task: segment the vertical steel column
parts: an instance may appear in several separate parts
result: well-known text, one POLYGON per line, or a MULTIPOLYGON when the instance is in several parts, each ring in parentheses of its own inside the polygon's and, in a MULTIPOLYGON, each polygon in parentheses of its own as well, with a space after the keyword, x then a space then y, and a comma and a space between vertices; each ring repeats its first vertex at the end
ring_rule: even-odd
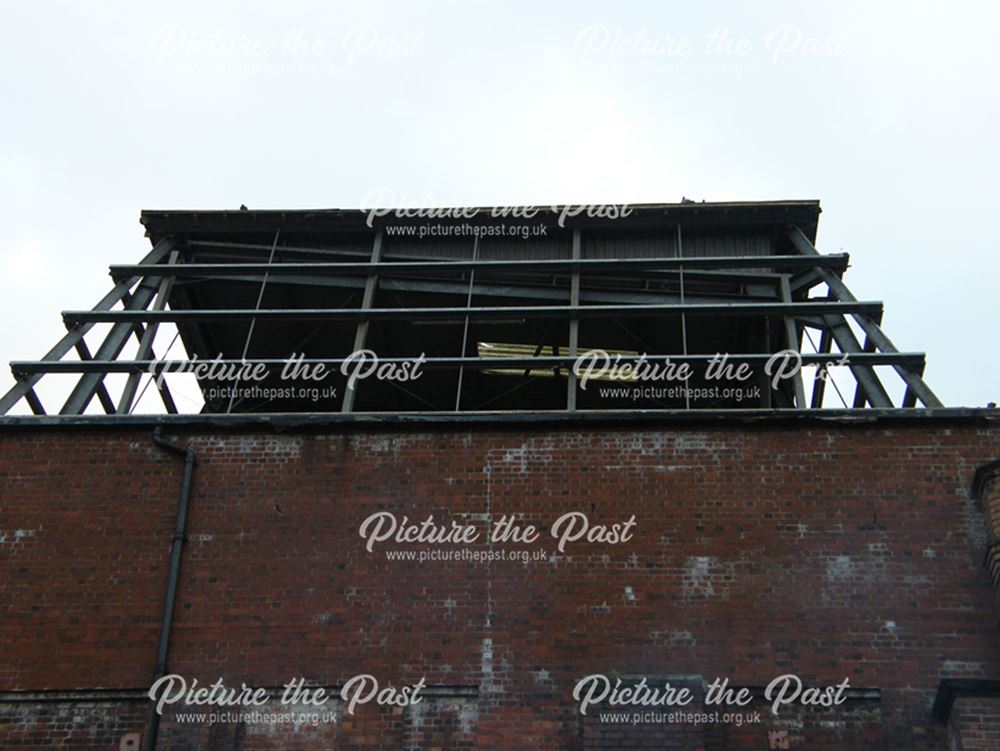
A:
MULTIPOLYGON (((686 325, 686 314, 681 312, 682 355, 688 356, 688 349, 686 325)), ((680 305, 685 305, 685 292, 683 264, 678 267, 680 305)), ((683 258, 683 243, 681 225, 678 222, 677 229, 677 252, 679 258, 683 258)), ((685 378, 685 408, 691 410, 690 391, 690 379, 685 378)))
MULTIPOLYGON (((823 368, 818 368, 813 381, 813 386, 811 400, 811 408, 818 409, 822 407, 825 391, 826 379, 819 376, 823 372, 823 368)), ((821 334, 820 343, 817 351, 822 354, 830 353, 832 346, 832 338, 829 328, 824 328, 821 334)))
MULTIPOLYGON (((853 408, 863 408, 867 400, 866 395, 858 383, 855 390, 855 394, 853 402, 853 408)), ((862 350, 863 352, 870 353, 875 352, 871 337, 866 336, 862 350)))
MULTIPOLYGON (((567 380, 567 411, 576 411, 577 393, 577 379, 572 363, 568 369, 567 380)), ((575 360, 578 355, 579 333, 579 319, 574 313, 569 322, 569 355, 575 360)), ((578 308, 580 301, 580 274, 579 267, 575 266, 571 275, 570 302, 571 307, 578 308)), ((582 244, 581 231, 578 227, 573 229, 571 254, 573 260, 580 261, 582 254, 582 244)))
MULTIPOLYGON (((460 408, 464 371, 464 364, 459 367, 454 411, 459 412, 460 408)), ((460 356, 464 358, 466 354, 467 341, 470 322, 470 318, 466 314, 464 322, 460 356)), ((470 272, 466 308, 470 308, 472 302, 475 273, 474 267, 470 272)), ((474 241, 472 259, 474 263, 478 259, 479 245, 479 236, 475 235, 474 241)))
MULTIPOLYGON (((251 319, 241 358, 244 363, 248 354, 252 336, 254 332, 257 318, 255 317, 251 319)), ((269 279, 269 272, 265 271, 258 294, 255 307, 255 310, 260 310, 267 283, 269 279)), ((237 378, 232 388, 226 411, 227 414, 231 413, 232 408, 235 402, 237 390, 241 382, 241 378, 237 378)), ((268 265, 272 265, 280 233, 280 226, 275 232, 268 260, 268 265)))
MULTIPOLYGON (((800 352, 801 348, 794 318, 786 315, 784 322, 788 349, 800 352)), ((800 409, 806 409, 806 402, 801 368, 794 375, 793 380, 795 395, 795 406, 800 409)), ((792 301, 789 279, 788 275, 781 275, 780 282, 782 300, 787 303, 791 303, 792 301)))
MULTIPOLYGON (((361 310, 370 310, 373 306, 374 298, 378 283, 378 274, 372 273, 367 278, 361 305, 361 310)), ((359 321, 357 325, 353 351, 364 350, 370 321, 366 318, 359 321)), ((371 263, 376 264, 380 262, 383 242, 383 231, 380 227, 376 232, 373 243, 371 258, 371 263)), ((342 404, 342 413, 352 413, 355 400, 355 391, 358 386, 357 382, 354 389, 346 388, 342 404)))

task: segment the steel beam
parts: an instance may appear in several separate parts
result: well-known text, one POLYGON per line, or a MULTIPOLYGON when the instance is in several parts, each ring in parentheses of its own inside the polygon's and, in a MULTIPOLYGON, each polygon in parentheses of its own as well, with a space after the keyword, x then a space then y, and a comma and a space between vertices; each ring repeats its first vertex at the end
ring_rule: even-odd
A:
MULTIPOLYGON (((461 406, 461 401, 464 376, 464 367, 460 366, 457 379, 455 403, 454 411, 459 413, 461 406)), ((469 271, 469 278, 466 302, 466 308, 471 308, 475 285, 475 270, 469 271)), ((464 320, 460 356, 464 358, 466 354, 468 335, 470 322, 468 316, 464 320)), ((472 261, 478 260, 480 237, 475 235, 473 244, 472 261)))
MULTIPOLYGON (((141 377, 140 373, 130 373, 117 407, 106 411, 118 414, 126 414, 130 412, 141 377)), ((135 359, 140 360, 147 358, 152 350, 153 343, 159 324, 154 322, 146 326, 141 337, 135 359)), ((164 310, 166 306, 173 283, 173 278, 169 276, 163 276, 153 306, 153 310, 164 310)), ((175 250, 170 253, 169 260, 171 265, 176 263, 179 253, 175 250)))
MULTIPOLYGON (((473 286, 473 296, 517 297, 544 300, 569 300, 569 292, 566 288, 540 284, 530 285, 526 283, 479 283, 473 286)), ((679 301, 679 296, 669 291, 653 290, 629 290, 597 289, 581 289, 581 303, 638 303, 654 300, 659 302, 679 301)), ((439 281, 408 278, 388 279, 380 275, 378 288, 383 291, 423 292, 434 294, 449 294, 467 296, 468 284, 463 281, 439 281)), ((311 287, 330 287, 363 290, 367 281, 361 277, 323 277, 287 276, 272 284, 300 285, 311 287)), ((746 284, 740 299, 777 300, 776 283, 770 284, 746 284)), ((686 296, 688 302, 717 302, 734 299, 734 294, 718 295, 703 294, 686 296)), ((262 276, 224 277, 229 282, 260 283, 262 276)), ((197 284, 206 280, 198 279, 190 281, 179 281, 175 286, 175 291, 189 284, 197 284)))
POLYGON ((790 281, 790 290, 794 294, 810 289, 815 286, 825 282, 818 268, 813 267, 807 271, 797 274, 790 281))
POLYGON ((798 316, 858 314, 878 315, 883 308, 880 302, 752 302, 689 304, 596 305, 582 306, 500 306, 467 308, 459 307, 400 308, 264 309, 215 309, 158 311, 140 310, 90 311, 65 311, 62 316, 67 323, 126 322, 148 322, 231 321, 257 318, 285 320, 349 320, 362 321, 376 319, 431 320, 462 320, 465 315, 484 320, 515 320, 532 317, 579 317, 679 315, 762 316, 798 316))
MULTIPOLYGON (((852 364, 851 371, 855 378, 859 388, 863 389, 868 402, 874 407, 883 408, 892 408, 892 401, 872 367, 865 365, 852 364)), ((861 359, 856 355, 865 354, 853 331, 842 316, 826 316, 826 322, 833 337, 841 351, 849 356, 856 363, 861 359)))
MULTIPOLYGON (((850 256, 846 254, 828 254, 810 260, 797 255, 752 256, 668 257, 615 259, 611 258, 586 259, 582 258, 540 259, 411 261, 276 263, 272 265, 261 263, 185 263, 173 268, 150 269, 133 265, 111 265, 110 270, 114 278, 162 271, 179 277, 220 276, 270 273, 274 275, 297 274, 357 274, 361 275, 437 271, 489 271, 493 270, 538 271, 558 271, 602 274, 610 270, 636 271, 689 269, 724 269, 769 268, 784 270, 806 270, 814 268, 845 270, 850 256)), ((281 246, 281 252, 296 250, 290 246, 281 246)))
MULTIPOLYGON (((787 348, 796 352, 801 351, 800 337, 795 319, 791 317, 784 317, 784 323, 787 348)), ((806 408, 806 402, 801 370, 800 368, 794 375, 793 380, 796 407, 802 409, 806 408)), ((780 283, 781 295, 784 302, 788 303, 792 302, 791 291, 788 276, 783 276, 780 283)))
MULTIPOLYGON (((10 364, 14 372, 22 375, 52 373, 126 373, 135 372, 166 373, 190 372, 192 368, 212 365, 237 367, 247 362, 280 368, 288 362, 284 358, 254 358, 245 361, 237 358, 214 358, 210 360, 157 360, 65 361, 15 361, 10 364)), ((539 355, 531 357, 455 357, 425 358, 422 366, 428 369, 458 367, 521 369, 553 369, 569 367, 576 359, 568 355, 539 355)), ((852 364, 870 366, 900 364, 919 369, 925 363, 925 354, 916 352, 874 353, 860 352, 849 356, 852 364)), ((624 355, 611 359, 620 364, 635 363, 641 359, 649 363, 673 363, 708 364, 715 355, 699 354, 670 354, 666 355, 624 355)), ((804 365, 836 364, 842 359, 842 353, 800 353, 804 365)), ((728 354, 728 361, 735 363, 745 362, 763 366, 775 353, 753 353, 749 354, 728 354)), ((295 362, 310 366, 322 364, 334 369, 347 362, 346 358, 303 358, 295 362)), ((413 358, 386 357, 378 359, 380 363, 395 364, 413 363, 413 358)))
MULTIPOLYGON (((146 266, 158 263, 174 246, 174 238, 164 238, 157 243, 142 260, 138 267, 144 269, 141 273, 117 283, 94 307, 95 311, 109 310, 113 306, 124 299, 133 285, 140 280, 146 266)), ((68 331, 52 349, 44 356, 42 360, 59 360, 80 342, 92 327, 94 323, 85 323, 68 331)), ((39 373, 17 382, 0 400, 0 415, 6 414, 21 398, 27 396, 43 375, 39 373)))
MULTIPOLYGON (((811 408, 816 409, 822 408, 823 401, 827 376, 821 377, 821 370, 818 370, 814 377, 811 399, 811 408)), ((826 354, 830 352, 832 348, 832 336, 828 328, 822 330, 818 352, 821 354, 826 354)))
POLYGON ((27 402, 34 415, 45 415, 46 413, 44 408, 41 402, 33 388, 28 390, 25 396, 27 402))
MULTIPOLYGON (((579 318, 577 314, 580 304, 580 273, 577 266, 572 272, 570 282, 570 307, 572 311, 569 323, 569 343, 568 352, 569 356, 575 359, 578 353, 579 333, 579 318)), ((575 374, 570 370, 567 376, 567 411, 576 411, 577 393, 577 379, 575 374)), ((582 242, 580 228, 574 228, 572 237, 571 260, 579 261, 582 254, 581 248, 582 242)))
MULTIPOLYGON (((243 348, 242 357, 246 359, 256 326, 257 318, 253 317, 250 321, 243 348)), ((265 270, 258 292, 254 309, 259 311, 268 282, 271 274, 265 270)), ((275 230, 267 263, 269 265, 273 264, 275 252, 280 235, 281 229, 280 227, 275 230)), ((227 406, 227 413, 231 412, 236 399, 237 388, 233 388, 227 406)), ((238 388, 239 380, 236 385, 238 388)))
MULTIPOLYGON (((853 403, 853 408, 864 408, 866 400, 866 395, 860 384, 856 384, 855 393, 853 403)), ((865 337, 864 343, 862 349, 865 352, 874 352, 875 350, 870 337, 865 337)))
MULTIPOLYGON (((781 272, 710 269, 685 269, 685 279, 699 282, 741 285, 749 294, 756 294, 765 289, 770 291, 775 288, 781 272)), ((416 284, 423 281, 434 283, 464 283, 466 272, 476 270, 446 269, 441 272, 380 272, 380 289, 389 289, 388 284, 416 284)), ((344 273, 294 273, 294 268, 289 268, 287 273, 279 274, 280 282, 285 284, 308 283, 315 285, 332 284, 336 286, 364 286, 365 274, 352 272, 344 273)), ((204 273, 186 272, 188 268, 203 270, 209 265, 195 264, 180 266, 186 270, 177 275, 180 284, 220 280, 230 280, 259 282, 264 272, 248 269, 248 273, 212 273, 210 269, 204 273)), ((551 281, 559 270, 498 270, 490 277, 496 285, 512 284, 523 285, 537 284, 544 280, 551 281)), ((659 282, 675 282, 679 277, 679 271, 671 269, 664 270, 626 269, 616 271, 611 269, 601 275, 602 279, 627 280, 641 279, 659 282)), ((232 263, 212 263, 211 267, 219 266, 228 268, 242 263, 240 256, 234 256, 232 263)), ((116 276, 116 272, 133 268, 132 266, 111 266, 112 276, 116 276)), ((251 264, 255 268, 261 264, 251 264)))
MULTIPOLYGON (((372 247, 371 262, 367 265, 369 269, 369 274, 367 278, 359 312, 363 315, 358 318, 353 351, 364 350, 371 319, 365 314, 371 313, 378 282, 377 270, 381 256, 383 240, 383 232, 380 228, 375 234, 372 247)), ((355 399, 355 395, 358 384, 356 382, 353 389, 345 387, 342 405, 342 413, 352 413, 355 399)))
MULTIPOLYGON (((106 414, 113 414, 115 411, 114 403, 110 396, 105 385, 102 380, 98 385, 97 391, 97 395, 106 414)), ((81 361, 88 361, 93 359, 85 340, 81 338, 76 344, 75 348, 81 361)), ((142 359, 146 355, 140 353, 136 359, 142 359)))
MULTIPOLYGON (((682 351, 685 356, 689 354, 687 338, 687 323, 686 316, 683 312, 680 316, 680 330, 682 342, 682 351)), ((687 305, 687 300, 685 296, 684 279, 684 266, 679 266, 679 293, 681 305, 687 305)), ((676 229, 677 253, 679 259, 684 258, 682 226, 678 223, 676 229)), ((690 409, 690 386, 689 379, 685 379, 685 407, 690 409)))
MULTIPOLYGON (((103 381, 103 375, 96 373, 86 373, 77 383, 60 411, 60 415, 75 414, 82 414, 103 381)), ((132 321, 116 319, 110 331, 100 346, 94 359, 98 361, 114 360, 120 353, 133 331, 132 321)), ((156 279, 147 277, 137 288, 128 303, 129 310, 116 312, 126 313, 142 311, 148 305, 157 289, 156 279)), ((103 314, 108 315, 113 311, 104 311, 103 314)), ((162 313, 170 311, 158 311, 162 313)), ((94 312, 98 315, 103 313, 94 312)))
MULTIPOLYGON (((904 368, 897 366, 896 370, 907 386, 926 407, 943 407, 942 403, 920 376, 904 368)), ((855 314, 855 319, 875 346, 883 352, 892 352, 898 350, 884 333, 876 321, 870 320, 863 314, 855 314)), ((833 297, 842 302, 857 301, 854 296, 838 276, 827 269, 820 267, 820 271, 833 297)), ((805 257, 814 258, 823 257, 808 238, 798 227, 793 225, 787 231, 788 236, 798 251, 805 257)))

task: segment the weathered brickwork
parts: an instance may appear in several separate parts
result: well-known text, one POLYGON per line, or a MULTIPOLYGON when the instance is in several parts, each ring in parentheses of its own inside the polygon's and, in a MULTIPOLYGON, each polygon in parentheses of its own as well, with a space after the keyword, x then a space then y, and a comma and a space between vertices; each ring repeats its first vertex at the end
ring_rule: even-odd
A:
POLYGON ((986 565, 997 594, 997 601, 1000 606, 1000 466, 993 464, 979 474, 976 490, 981 498, 985 512, 987 531, 987 540, 988 546, 986 558, 986 565))
POLYGON ((954 702, 949 719, 950 741, 950 751, 994 751, 1000 747, 1000 697, 960 697, 954 702))
POLYGON ((122 744, 143 728, 149 709, 143 701, 96 701, 92 700, 0 702, 0 747, 7 751, 34 750, 44 748, 65 748, 77 751, 106 751, 120 748, 124 751, 138 751, 138 739, 130 746, 122 744))
MULTIPOLYGON (((170 656, 170 671, 208 682, 276 686, 301 675, 314 684, 337 685, 362 672, 398 686, 424 679, 438 694, 404 710, 367 705, 333 724, 283 735, 252 725, 183 726, 164 718, 162 748, 391 748, 580 749, 617 746, 581 719, 571 692, 576 681, 589 674, 727 677, 736 685, 761 687, 781 673, 798 673, 808 684, 833 685, 843 680, 872 693, 835 711, 790 708, 775 718, 764 709, 760 724, 661 730, 664 738, 707 749, 836 748, 945 749, 949 729, 931 721, 930 708, 941 677, 1000 678, 997 610, 986 566, 987 527, 983 504, 969 493, 975 468, 1000 456, 1000 429, 984 423, 927 420, 910 423, 759 425, 504 429, 468 427, 279 434, 267 429, 180 428, 167 436, 194 449, 197 457, 170 656), (562 513, 581 510, 597 525, 636 519, 632 540, 616 545, 579 541, 545 562, 388 561, 385 552, 427 546, 384 543, 369 554, 357 530, 366 516, 385 510, 417 520, 474 523, 512 513, 545 533, 537 543, 499 547, 556 552, 547 528, 562 513)), ((7 429, 0 438, 0 691, 144 688, 152 675, 182 464, 153 445, 149 428, 7 429)), ((0 703, 0 748, 32 747, 117 748, 120 735, 144 730, 146 706, 134 703, 77 711, 88 731, 77 733, 47 705, 0 703)))

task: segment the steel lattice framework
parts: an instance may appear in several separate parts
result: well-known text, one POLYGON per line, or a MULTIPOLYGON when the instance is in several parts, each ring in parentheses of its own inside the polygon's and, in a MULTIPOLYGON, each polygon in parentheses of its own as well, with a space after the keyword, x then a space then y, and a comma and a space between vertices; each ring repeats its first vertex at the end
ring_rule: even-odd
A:
MULTIPOLYGON (((0 400, 0 416, 25 403, 33 415, 82 415, 87 410, 113 416, 133 413, 143 380, 156 385, 165 414, 180 412, 166 378, 152 376, 190 368, 199 357, 237 366, 248 359, 280 367, 279 342, 315 341, 317 331, 347 332, 301 359, 303 363, 341 367, 349 353, 372 345, 371 327, 382 326, 383 363, 401 363, 409 356, 408 343, 419 336, 440 349, 425 358, 429 387, 406 410, 441 413, 502 411, 615 409, 580 404, 581 392, 571 366, 583 350, 580 330, 595 321, 608 340, 637 342, 669 329, 671 336, 643 353, 647 362, 705 364, 720 343, 749 342, 732 352, 732 360, 759 367, 779 349, 794 349, 807 367, 836 364, 848 355, 854 408, 942 407, 923 379, 924 354, 898 351, 881 328, 882 302, 858 301, 843 281, 848 255, 818 253, 811 236, 796 220, 818 210, 818 204, 782 204, 666 204, 642 207, 630 225, 580 221, 562 226, 547 240, 558 257, 486 257, 480 234, 458 243, 467 255, 401 252, 387 221, 368 227, 354 219, 342 219, 352 250, 338 249, 339 234, 313 228, 304 212, 214 212, 172 223, 168 213, 143 213, 154 246, 138 264, 110 266, 114 287, 90 310, 65 310, 66 335, 40 359, 11 362, 16 383, 0 400), (732 252, 715 254, 707 240, 699 254, 685 254, 688 227, 740 237, 747 232, 765 232, 770 252, 732 252), (651 236, 648 255, 591 257, 586 250, 589 235, 613 232, 622 238, 651 236), (484 356, 474 344, 495 330, 533 345, 516 355, 484 356), (186 358, 158 359, 153 347, 159 326, 176 326, 189 353, 186 358), (44 405, 38 385, 57 373, 75 377, 69 395, 57 405, 44 405), (554 404, 550 390, 521 404, 506 389, 517 390, 544 372, 564 396, 554 404), (878 370, 889 365, 905 386, 896 405, 878 370), (520 378, 493 389, 497 372, 523 371, 520 378), (818 332, 819 342, 804 350, 811 330, 818 332), (749 340, 733 330, 755 332, 749 340)), ((818 409, 824 406, 826 380, 818 376, 807 385, 800 372, 783 393, 768 389, 754 408, 818 409)), ((393 411, 393 403, 380 396, 366 406, 356 403, 364 384, 311 411, 347 413, 393 411)), ((203 412, 285 412, 306 409, 299 404, 223 405, 206 403, 203 412)), ((324 228, 339 221, 323 215, 324 228)))

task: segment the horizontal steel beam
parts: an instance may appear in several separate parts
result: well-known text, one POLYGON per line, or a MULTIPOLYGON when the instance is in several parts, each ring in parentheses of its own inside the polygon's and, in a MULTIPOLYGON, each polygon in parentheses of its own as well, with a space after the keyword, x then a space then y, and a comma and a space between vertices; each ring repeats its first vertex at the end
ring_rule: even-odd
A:
POLYGON ((201 428, 224 425, 247 427, 255 425, 291 430, 312 426, 359 425, 466 424, 606 424, 631 425, 645 423, 663 431, 688 424, 743 425, 756 429, 765 424, 812 426, 826 430, 863 424, 902 425, 920 425, 930 430, 937 430, 952 424, 986 426, 997 419, 998 411, 990 408, 874 409, 827 408, 810 410, 753 408, 739 409, 699 408, 688 409, 637 409, 579 410, 570 413, 564 410, 430 412, 423 411, 311 412, 277 413, 206 413, 171 415, 158 414, 47 416, 0 416, 0 426, 34 429, 40 426, 125 425, 147 427, 162 426, 196 426, 201 428))
MULTIPOLYGON (((237 263, 187 263, 170 266, 162 264, 156 266, 110 265, 111 276, 116 279, 141 274, 182 277, 242 275, 260 273, 272 275, 295 274, 379 274, 436 271, 502 270, 541 271, 561 270, 566 272, 601 273, 611 270, 647 270, 773 268, 785 270, 806 269, 819 267, 840 270, 846 269, 849 258, 847 254, 832 254, 809 258, 798 255, 750 256, 674 257, 611 259, 521 259, 499 260, 385 261, 374 263, 369 262, 237 263)), ((280 252, 294 249, 282 246, 280 252)))
MULTIPOLYGON (((474 283, 473 296, 570 301, 570 291, 563 285, 505 281, 498 281, 491 283, 474 283)), ((618 289, 608 286, 595 286, 581 291, 581 301, 587 303, 632 303, 681 301, 679 295, 675 292, 650 288, 618 289)), ((265 274, 246 276, 226 276, 225 281, 259 285, 267 276, 269 285, 280 285, 353 289, 365 289, 366 276, 284 276, 274 280, 265 274)), ((427 277, 384 278, 380 276, 379 290, 461 295, 468 296, 469 282, 456 278, 448 281, 427 277)), ((778 300, 777 289, 778 275, 768 277, 754 275, 754 281, 743 279, 741 299, 778 300)), ((687 302, 708 302, 729 301, 735 299, 734 293, 716 295, 704 293, 685 295, 687 302)), ((196 278, 176 282, 175 288, 202 283, 211 279, 196 278)), ((689 273, 685 272, 685 282, 689 280, 689 273)))
POLYGON ((354 321, 366 319, 443 320, 463 320, 467 316, 473 319, 496 320, 544 317, 582 318, 616 316, 657 316, 679 314, 695 316, 718 315, 741 316, 789 316, 823 314, 830 315, 859 314, 881 316, 882 302, 824 302, 788 303, 728 303, 668 304, 557 306, 516 306, 457 308, 452 307, 400 308, 265 309, 180 310, 158 311, 143 310, 65 311, 62 317, 67 324, 95 322, 165 322, 265 320, 295 320, 354 321))
MULTIPOLYGON (((194 366, 216 366, 223 367, 262 364, 270 368, 284 367, 288 360, 272 358, 254 358, 243 360, 228 358, 205 360, 26 361, 13 361, 10 368, 15 372, 23 374, 44 373, 129 373, 136 372, 169 373, 190 372, 194 366)), ((513 369, 549 369, 570 367, 577 358, 569 355, 542 355, 535 357, 456 357, 424 358, 421 367, 430 368, 467 367, 513 369)), ((850 356, 850 364, 863 364, 868 366, 903 364, 913 367, 921 366, 926 359, 923 353, 858 353, 850 356)), ((647 355, 642 359, 649 364, 708 364, 716 355, 679 355, 647 355)), ((844 356, 839 353, 801 353, 802 363, 806 366, 837 364, 844 356)), ((728 354, 727 363, 765 364, 774 354, 728 354)), ((322 363, 330 368, 338 368, 348 360, 344 358, 304 358, 293 361, 298 365, 313 367, 322 363)), ((414 362, 414 358, 380 357, 379 364, 405 364, 414 362)), ((623 355, 619 358, 611 357, 614 364, 636 363, 641 357, 634 355, 623 355)), ((581 355, 589 351, 581 348, 581 355)))
MULTIPOLYGON (((613 269, 602 279, 615 283, 625 279, 647 279, 658 282, 678 280, 682 273, 685 280, 733 283, 760 287, 766 285, 776 287, 782 275, 791 273, 801 275, 810 274, 810 269, 794 271, 776 269, 750 270, 746 267, 741 268, 695 269, 685 267, 676 269, 644 270, 633 271, 626 269, 615 273, 613 269)), ((556 284, 561 277, 569 275, 572 270, 546 269, 522 269, 498 270, 495 275, 483 274, 496 283, 533 283, 537 280, 545 280, 545 284, 556 284)), ((465 270, 457 269, 450 271, 446 269, 444 273, 433 273, 421 271, 380 272, 383 281, 396 280, 460 280, 464 283, 467 278, 465 270)), ((313 279, 318 283, 347 282, 357 278, 364 279, 366 275, 353 273, 305 276, 293 275, 281 276, 281 281, 300 278, 313 279)), ((238 250, 213 251, 211 264, 228 265, 246 262, 247 256, 238 250)), ((399 263, 422 262, 433 264, 430 272, 447 260, 439 257, 417 256, 407 257, 399 263)), ((193 276, 177 283, 199 282, 216 277, 207 274, 193 276)), ((260 279, 263 274, 221 277, 222 278, 260 279)), ((337 256, 349 255, 346 251, 338 251, 337 256)), ((351 254, 367 258, 368 254, 351 254)), ((843 273, 838 269, 834 269, 835 273, 843 273)), ((589 259, 594 260, 615 260, 611 259, 589 259)))

